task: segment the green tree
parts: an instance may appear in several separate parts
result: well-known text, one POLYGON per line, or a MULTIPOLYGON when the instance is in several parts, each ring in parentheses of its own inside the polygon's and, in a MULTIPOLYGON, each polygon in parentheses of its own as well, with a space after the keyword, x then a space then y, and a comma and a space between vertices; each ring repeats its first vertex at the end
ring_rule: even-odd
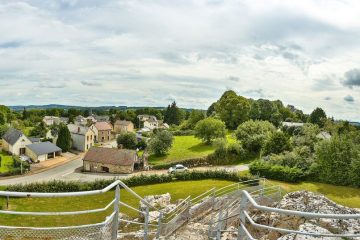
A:
POLYGON ((205 117, 205 115, 203 111, 199 110, 192 110, 190 113, 189 118, 181 124, 181 129, 194 129, 196 124, 201 120, 203 120, 205 117))
POLYGON ((41 137, 45 137, 47 132, 47 130, 46 126, 44 122, 40 122, 40 123, 36 125, 32 130, 31 128, 30 135, 32 136, 41 137))
POLYGON ((153 138, 151 138, 148 145, 149 151, 157 155, 162 155, 169 151, 173 143, 173 136, 170 132, 163 130, 165 131, 159 131, 155 134, 153 138))
POLYGON ((311 123, 316 124, 321 127, 323 127, 326 119, 326 114, 324 110, 320 108, 316 108, 310 115, 309 119, 311 123))
POLYGON ((220 138, 225 138, 226 134, 226 130, 225 123, 220 120, 209 117, 205 119, 198 122, 195 127, 195 137, 196 137, 209 144, 215 139, 220 138))
POLYGON ((4 125, 7 121, 5 113, 1 112, 0 113, 0 125, 4 125))
POLYGON ((270 136, 265 142, 263 150, 263 154, 266 155, 273 154, 278 154, 291 149, 290 139, 289 138, 286 134, 281 131, 274 131, 270 136))
POLYGON ((66 152, 70 150, 71 146, 71 136, 70 132, 68 128, 65 124, 60 124, 59 128, 58 137, 56 144, 59 148, 61 148, 63 152, 66 152))
POLYGON ((0 125, 0 137, 1 139, 3 135, 8 131, 9 127, 6 125, 0 125))
POLYGON ((206 114, 208 117, 213 115, 212 114, 216 112, 215 109, 216 103, 212 103, 207 110, 206 114))
POLYGON ((175 100, 170 106, 169 104, 166 110, 165 109, 164 117, 164 121, 170 125, 175 124, 175 125, 179 125, 184 119, 185 118, 185 114, 183 110, 177 107, 175 100))
POLYGON ((250 120, 245 122, 240 125, 239 126, 235 132, 236 137, 242 144, 247 151, 254 153, 259 153, 262 148, 266 139, 267 139, 270 134, 276 131, 276 129, 273 124, 267 121, 263 121, 255 120, 257 121, 250 120))
POLYGON ((120 147, 120 144, 123 148, 128 149, 136 149, 137 147, 138 142, 137 141, 136 134, 132 132, 124 132, 126 133, 121 133, 117 138, 117 143, 120 147))
POLYGON ((236 129, 237 126, 243 122, 249 119, 250 105, 249 101, 245 98, 241 96, 237 96, 234 91, 229 90, 225 92, 217 103, 215 108, 221 120, 225 122, 226 126, 230 129, 236 129))

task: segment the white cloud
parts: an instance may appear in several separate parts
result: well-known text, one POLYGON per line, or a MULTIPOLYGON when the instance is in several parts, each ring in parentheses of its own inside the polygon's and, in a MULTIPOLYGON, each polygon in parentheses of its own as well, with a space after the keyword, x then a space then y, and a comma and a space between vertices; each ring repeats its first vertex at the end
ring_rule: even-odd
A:
POLYGON ((345 95, 357 100, 360 96, 357 88, 350 89, 342 84, 344 73, 360 67, 360 44, 357 40, 360 35, 360 6, 358 1, 342 0, 317 1, 309 0, 280 1, 276 0, 221 0, 217 1, 199 0, 152 1, 140 0, 132 1, 66 0, 43 1, 39 0, 19 1, 0 1, 0 88, 6 87, 7 91, 0 91, 0 100, 4 105, 49 103, 99 105, 139 105, 166 106, 170 99, 177 99, 179 106, 206 108, 226 90, 230 88, 248 97, 267 97, 295 105, 309 112, 317 106, 323 107, 329 115, 360 121, 359 108, 354 104, 343 104, 345 95), (16 96, 21 88, 21 97, 16 96))

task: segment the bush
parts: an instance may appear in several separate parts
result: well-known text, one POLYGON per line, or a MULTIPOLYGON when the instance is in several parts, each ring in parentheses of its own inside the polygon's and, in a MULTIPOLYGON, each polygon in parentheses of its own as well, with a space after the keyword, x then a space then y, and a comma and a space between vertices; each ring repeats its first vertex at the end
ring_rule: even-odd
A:
POLYGON ((263 154, 266 155, 268 155, 272 153, 277 154, 287 151, 291 149, 290 139, 289 138, 286 134, 280 131, 275 131, 277 132, 273 132, 270 136, 265 142, 263 150, 263 154))
POLYGON ((305 179, 306 175, 302 170, 295 167, 291 168, 291 167, 276 165, 272 165, 263 161, 256 161, 251 164, 249 169, 251 174, 255 175, 259 175, 261 177, 265 177, 271 179, 289 182, 298 182, 305 179))
POLYGON ((170 132, 163 130, 165 131, 158 131, 154 137, 149 141, 149 145, 148 145, 150 152, 151 152, 157 155, 161 155, 166 153, 171 147, 173 142, 173 136, 170 132))
MULTIPOLYGON (((248 175, 244 176, 240 176, 236 173, 232 172, 220 171, 192 171, 179 174, 175 174, 174 176, 166 174, 158 175, 143 175, 135 176, 122 180, 127 186, 131 187, 145 185, 150 184, 154 184, 172 182, 179 180, 183 181, 190 180, 215 179, 227 180, 232 181, 243 181, 253 179, 253 177, 248 175)), ((93 182, 78 182, 80 181, 67 182, 56 180, 48 182, 38 183, 21 184, 11 185, 6 188, 6 191, 25 192, 71 192, 86 191, 97 190, 102 189, 111 184, 115 179, 110 180, 97 180, 93 182)))
POLYGON ((123 132, 125 133, 121 133, 117 138, 117 144, 122 146, 122 148, 127 149, 136 149, 137 147, 138 142, 137 141, 136 134, 132 132, 123 132))
POLYGON ((213 118, 210 117, 203 120, 201 120, 196 124, 195 129, 195 137, 196 137, 209 144, 215 139, 221 138, 225 138, 226 134, 226 132, 225 123, 220 120, 213 118))
POLYGON ((174 136, 188 136, 195 135, 195 131, 190 129, 186 130, 180 130, 174 131, 172 132, 174 136))
POLYGON ((215 149, 214 153, 213 153, 208 156, 208 160, 210 164, 215 165, 225 165, 238 163, 239 161, 244 160, 247 156, 246 151, 243 149, 241 144, 236 142, 237 143, 231 143, 227 145, 226 141, 224 139, 220 139, 214 142, 215 148, 215 149))

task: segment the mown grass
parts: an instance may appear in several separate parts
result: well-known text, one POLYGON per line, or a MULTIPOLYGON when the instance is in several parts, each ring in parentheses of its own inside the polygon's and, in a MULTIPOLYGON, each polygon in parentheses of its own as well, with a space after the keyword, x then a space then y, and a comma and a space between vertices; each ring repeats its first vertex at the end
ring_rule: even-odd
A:
POLYGON ((0 152, 1 161, 0 168, 0 173, 4 173, 9 171, 12 168, 13 164, 13 160, 12 156, 2 151, 3 152, 0 152))
MULTIPOLYGON (((169 163, 176 161, 207 156, 215 150, 214 146, 210 144, 206 144, 194 136, 175 136, 172 148, 171 148, 167 154, 162 156, 152 155, 149 157, 149 161, 152 165, 156 165, 160 164, 169 163)), ((235 140, 230 133, 226 135, 228 143, 236 142, 235 140)))
MULTIPOLYGON (((114 197, 114 190, 104 194, 91 196, 81 197, 53 198, 11 198, 9 202, 9 210, 24 211, 49 211, 53 212, 60 211, 75 211, 99 208, 105 207, 114 197)), ((141 196, 171 193, 172 202, 188 197, 189 195, 196 196, 213 187, 222 187, 231 184, 231 181, 217 180, 201 180, 197 181, 180 181, 176 182, 150 185, 134 187, 132 189, 141 196)), ((0 225, 15 226, 42 226, 44 227, 88 224, 97 222, 104 221, 106 216, 111 213, 111 208, 107 212, 78 215, 48 217, 44 216, 39 217, 33 216, 24 216, 0 214, 0 225)), ((121 200, 127 204, 136 208, 139 208, 139 200, 135 198, 123 189, 121 191, 121 200)), ((132 217, 139 217, 137 212, 121 206, 121 212, 132 217)), ((0 206, 6 210, 6 200, 0 197, 0 206)))

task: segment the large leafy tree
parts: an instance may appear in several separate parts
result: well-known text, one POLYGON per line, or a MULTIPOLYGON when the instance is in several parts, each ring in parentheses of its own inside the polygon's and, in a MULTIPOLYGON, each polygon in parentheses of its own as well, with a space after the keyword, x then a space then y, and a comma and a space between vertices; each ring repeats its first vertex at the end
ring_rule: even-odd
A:
POLYGON ((210 143, 215 139, 220 138, 225 138, 226 134, 226 129, 225 124, 221 120, 215 119, 210 117, 200 121, 196 124, 195 131, 195 136, 205 142, 209 144, 210 143))
POLYGON ((181 128, 184 129, 194 129, 196 124, 201 120, 203 120, 205 117, 205 115, 203 111, 199 110, 192 110, 190 114, 188 119, 182 123, 181 128))
POLYGON ((35 126, 30 132, 31 137, 32 136, 41 137, 45 137, 47 132, 47 130, 46 126, 44 122, 41 122, 35 126))
POLYGON ((122 146, 123 148, 128 149, 136 149, 138 144, 137 139, 135 133, 131 132, 124 132, 126 133, 121 133, 117 138, 117 144, 122 146))
POLYGON ((316 108, 310 115, 309 119, 311 123, 319 125, 321 127, 323 127, 326 119, 326 115, 325 111, 321 108, 316 108))
POLYGON ((249 101, 245 98, 237 95, 234 91, 230 90, 225 92, 217 103, 215 108, 221 120, 225 122, 226 126, 230 129, 236 129, 237 126, 243 122, 249 119, 250 105, 249 101))
POLYGON ((276 129, 273 124, 267 121, 257 121, 250 120, 245 122, 240 125, 239 126, 235 132, 236 137, 242 144, 247 151, 255 153, 259 152, 262 148, 266 139, 274 132, 276 131, 276 129))
POLYGON ((162 155, 169 151, 173 143, 173 136, 170 132, 163 130, 165 131, 157 131, 153 138, 151 138, 149 142, 148 147, 150 151, 151 152, 157 155, 162 155))
POLYGON ((71 146, 71 136, 70 132, 68 128, 65 124, 60 124, 59 128, 58 137, 56 144, 57 146, 63 150, 63 152, 66 152, 70 150, 71 146))

